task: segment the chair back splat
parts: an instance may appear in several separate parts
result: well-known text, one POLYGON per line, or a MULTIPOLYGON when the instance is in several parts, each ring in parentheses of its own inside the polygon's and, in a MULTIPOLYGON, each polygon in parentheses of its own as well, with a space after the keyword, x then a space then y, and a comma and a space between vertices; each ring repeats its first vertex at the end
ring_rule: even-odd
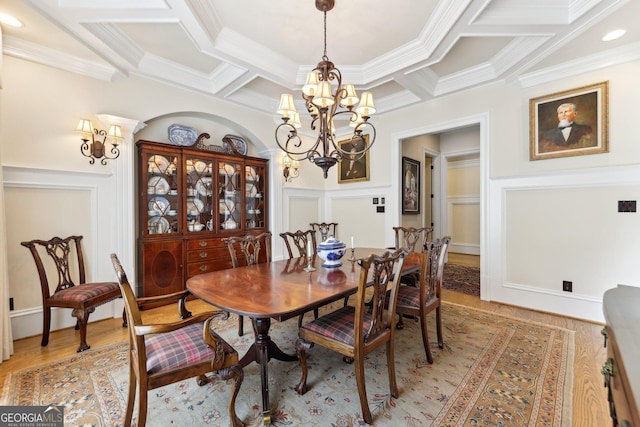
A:
POLYGON ((311 241, 313 252, 313 256, 317 254, 316 234, 314 230, 310 229, 305 231, 299 230, 292 232, 284 232, 280 234, 285 243, 289 258, 300 257, 306 256, 308 242, 311 241), (293 249, 297 249, 297 255, 294 255, 293 249))
MULTIPOLYGON (((226 244, 230 254, 233 268, 237 268, 241 266, 258 264, 262 261, 267 262, 271 262, 272 258, 271 253, 271 242, 272 232, 265 232, 257 235, 247 235, 243 237, 235 237, 223 238, 222 242, 226 244), (237 253, 235 247, 239 246, 241 252, 244 256, 244 259, 238 259, 237 253), (265 257, 261 258, 261 248, 265 247, 264 256, 265 257)), ((243 337, 244 331, 244 316, 239 315, 238 335, 243 337)))
POLYGON ((244 425, 235 412, 235 401, 244 377, 237 351, 214 331, 214 318, 227 315, 220 311, 203 312, 193 316, 186 308, 186 300, 190 293, 185 291, 154 297, 136 298, 122 266, 116 255, 112 253, 111 258, 125 302, 125 308, 129 317, 129 382, 127 404, 123 425, 130 426, 132 421, 134 405, 137 394, 138 398, 137 426, 146 425, 148 391, 154 389, 190 378, 196 377, 198 385, 203 386, 209 382, 208 373, 217 372, 222 379, 231 380, 232 386, 228 407, 230 423, 233 427, 239 427, 244 425), (177 313, 181 319, 170 323, 148 324, 144 322, 139 309, 160 303, 177 302, 178 308, 177 313))
POLYGON ((417 250, 422 252, 424 249, 424 245, 430 240, 433 229, 432 227, 422 227, 418 228, 410 227, 393 227, 395 235, 395 250, 404 249, 407 251, 412 252, 417 250))
POLYGON ((310 225, 316 233, 316 238, 321 239, 318 241, 322 242, 326 241, 329 236, 332 236, 338 239, 337 232, 338 223, 333 222, 329 223, 321 222, 323 223, 310 223, 310 225))
MULTIPOLYGON (((422 227, 418 228, 410 227, 393 227, 395 235, 395 246, 396 250, 400 249, 404 249, 408 252, 425 251, 425 246, 430 239, 433 229, 430 227, 422 227)), ((418 273, 416 272, 404 275, 401 280, 402 283, 415 286, 419 280, 418 273)))
POLYGON ((361 268, 357 294, 355 300, 355 306, 345 306, 303 325, 299 330, 299 337, 295 344, 302 372, 301 379, 294 389, 300 394, 307 392, 307 354, 314 343, 344 355, 346 361, 353 361, 358 391, 363 417, 368 424, 372 424, 372 415, 367 401, 364 373, 365 356, 382 345, 386 345, 387 364, 390 389, 390 394, 394 397, 398 397, 398 390, 395 373, 394 345, 395 307, 400 275, 404 261, 405 252, 401 250, 393 253, 387 252, 380 256, 373 255, 357 261, 361 268), (389 295, 388 309, 384 310, 387 294, 389 295), (368 308, 366 302, 371 297, 371 309, 368 308))
MULTIPOLYGON (((97 306, 107 303, 121 296, 120 290, 116 282, 96 282, 86 283, 86 276, 82 245, 83 236, 75 235, 64 238, 56 237, 49 240, 34 240, 22 242, 21 245, 29 249, 37 268, 41 289, 43 312, 43 329, 41 345, 47 347, 49 338, 51 323, 51 307, 72 308, 72 315, 77 318, 76 329, 80 331, 80 345, 76 351, 80 352, 91 348, 86 340, 88 319, 97 306), (56 268, 57 278, 52 274, 48 277, 44 262, 40 255, 48 254, 56 268), (71 255, 75 250, 76 262, 78 272, 77 283, 72 278, 73 257, 71 255), (57 279, 57 284, 55 290, 51 294, 50 283, 57 279)), ((126 326, 126 318, 123 312, 123 326, 126 326)))

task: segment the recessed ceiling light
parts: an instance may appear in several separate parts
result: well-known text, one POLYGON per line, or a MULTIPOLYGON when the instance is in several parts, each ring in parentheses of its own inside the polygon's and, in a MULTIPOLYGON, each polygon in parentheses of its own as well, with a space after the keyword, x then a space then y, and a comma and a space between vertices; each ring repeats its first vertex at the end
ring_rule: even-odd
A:
POLYGON ((2 13, 0 13, 0 23, 1 23, 14 27, 23 27, 24 25, 21 21, 14 17, 10 15, 2 13))
POLYGON ((611 41, 623 36, 626 32, 626 30, 622 29, 617 29, 606 34, 602 39, 602 41, 611 41))

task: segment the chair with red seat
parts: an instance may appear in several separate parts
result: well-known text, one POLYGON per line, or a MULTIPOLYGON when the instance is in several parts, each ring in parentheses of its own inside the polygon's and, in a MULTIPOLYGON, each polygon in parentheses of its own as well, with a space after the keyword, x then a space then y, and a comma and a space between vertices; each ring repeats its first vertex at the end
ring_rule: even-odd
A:
MULTIPOLYGON (((86 340, 88 319, 90 314, 95 311, 95 307, 109 302, 121 296, 121 292, 116 282, 104 282, 86 283, 85 269, 82 245, 83 236, 70 236, 66 238, 55 237, 49 240, 33 240, 20 243, 29 249, 35 261, 41 286, 43 313, 43 329, 41 345, 46 347, 48 343, 51 323, 51 307, 72 308, 72 315, 77 318, 76 329, 80 331, 80 344, 77 351, 81 352, 90 348, 86 340), (56 267, 58 284, 52 294, 50 287, 47 269, 40 254, 41 252, 49 255, 56 267), (77 285, 72 278, 72 259, 70 255, 74 250, 76 254, 78 274, 77 285)), ((123 312, 123 326, 126 326, 126 319, 123 312)), ((50 281, 53 282, 53 273, 50 281)))

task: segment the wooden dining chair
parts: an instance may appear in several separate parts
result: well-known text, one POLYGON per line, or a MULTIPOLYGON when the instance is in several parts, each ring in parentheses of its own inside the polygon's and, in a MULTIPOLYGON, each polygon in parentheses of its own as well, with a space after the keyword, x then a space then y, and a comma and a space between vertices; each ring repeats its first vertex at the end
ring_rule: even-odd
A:
POLYGON ((438 345, 441 350, 444 346, 442 332, 441 305, 441 290, 445 260, 451 237, 447 236, 426 243, 426 252, 412 252, 407 255, 407 261, 417 260, 420 265, 419 279, 417 287, 404 285, 399 287, 396 309, 399 318, 396 329, 403 329, 403 315, 415 316, 420 323, 422 339, 428 363, 433 364, 433 358, 429 343, 427 328, 427 317, 429 313, 435 310, 436 314, 436 325, 438 345))
POLYGON ((123 426, 131 426, 136 393, 138 397, 137 426, 146 425, 148 390, 154 389, 197 376, 197 384, 203 386, 209 382, 208 373, 217 372, 223 380, 231 380, 231 390, 228 408, 231 425, 235 427, 244 425, 235 413, 235 401, 244 377, 243 369, 240 365, 237 351, 225 341, 213 330, 212 321, 216 316, 227 316, 223 311, 201 313, 193 317, 184 304, 190 293, 186 291, 153 297, 136 298, 125 272, 117 256, 112 253, 111 258, 125 302, 129 327, 129 382, 127 404, 123 426), (177 302, 181 320, 172 323, 154 324, 145 324, 141 317, 140 308, 159 303, 177 302))
MULTIPOLYGON (((311 229, 306 231, 298 230, 295 232, 284 232, 279 234, 284 240, 290 260, 294 258, 294 247, 297 251, 298 255, 297 257, 306 257, 307 254, 308 242, 311 241, 314 256, 317 256, 316 236, 316 232, 311 229)), ((317 307, 313 309, 315 319, 317 319, 320 310, 317 307)), ((304 314, 301 314, 298 319, 298 326, 300 327, 303 321, 304 314)))
POLYGON ((316 238, 320 237, 320 242, 326 241, 329 236, 334 236, 337 240, 337 231, 338 223, 333 222, 329 223, 321 222, 323 223, 310 223, 310 225, 316 234, 316 238))
POLYGON ((400 274, 404 261, 404 251, 397 251, 393 253, 387 252, 380 256, 372 255, 357 261, 361 267, 358 288, 355 300, 355 306, 345 306, 302 326, 299 330, 299 337, 296 342, 296 348, 302 372, 300 381, 295 387, 296 392, 302 395, 307 391, 308 364, 307 359, 309 350, 314 343, 337 352, 354 361, 354 367, 357 386, 363 417, 368 424, 373 424, 366 394, 364 371, 364 360, 367 355, 382 345, 386 345, 386 351, 390 393, 394 397, 398 398, 398 390, 395 373, 394 352, 395 306, 400 274), (373 293, 371 310, 365 306, 366 294, 373 293), (386 294, 389 289, 388 309, 385 311, 386 294))
POLYGON ((313 255, 317 255, 316 232, 311 229, 305 231, 299 230, 292 232, 286 232, 280 233, 280 237, 284 240, 286 248, 287 249, 289 258, 294 258, 293 248, 297 249, 297 257, 303 257, 307 255, 307 247, 309 240, 312 243, 313 255))
MULTIPOLYGON (((121 296, 120 290, 116 282, 96 282, 86 283, 86 277, 82 243, 83 236, 70 236, 65 238, 55 237, 49 240, 33 240, 20 243, 29 249, 34 259, 38 273, 41 289, 43 313, 43 328, 41 346, 48 346, 51 322, 51 307, 72 308, 72 314, 77 320, 75 329, 80 331, 80 344, 77 351, 81 352, 90 348, 86 340, 88 319, 90 314, 95 311, 95 307, 109 302, 121 296), (56 270, 46 268, 41 253, 49 255, 56 270), (77 266, 77 285, 73 280, 71 271, 77 266), (50 280, 53 284, 55 279, 58 283, 55 289, 51 294, 50 280), (75 250, 77 265, 74 263, 71 255, 75 250)), ((123 326, 126 326, 126 318, 123 312, 123 326)), ((52 263, 47 262, 47 267, 52 263)))
MULTIPOLYGON (((433 229, 432 227, 393 227, 395 235, 395 250, 404 249, 409 252, 420 251, 425 251, 425 244, 430 240, 433 229)), ((419 279, 417 271, 403 275, 400 283, 416 286, 419 279)))
MULTIPOLYGON (((221 239, 227 246, 231 257, 233 269, 246 265, 254 265, 260 262, 271 262, 272 258, 271 253, 271 242, 272 232, 265 232, 257 235, 250 235, 225 238, 221 239), (236 247, 240 247, 239 248, 244 257, 239 260, 237 254, 236 247), (260 257, 261 249, 264 245, 265 250, 263 259, 260 257)), ((243 337, 244 331, 244 317, 239 315, 238 335, 243 337)))

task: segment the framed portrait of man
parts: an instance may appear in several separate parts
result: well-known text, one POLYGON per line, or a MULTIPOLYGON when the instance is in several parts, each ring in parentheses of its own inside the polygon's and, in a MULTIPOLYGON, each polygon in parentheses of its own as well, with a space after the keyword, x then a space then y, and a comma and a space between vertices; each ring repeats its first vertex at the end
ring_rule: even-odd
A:
MULTIPOLYGON (((348 155, 342 155, 342 159, 338 163, 338 183, 347 183, 364 181, 368 181, 370 178, 369 150, 359 157, 354 154, 348 155)), ((355 153, 361 150, 369 144, 369 136, 365 134, 359 137, 349 139, 338 142, 338 146, 344 151, 348 153, 355 153)))
POLYGON ((608 152, 608 81, 531 99, 530 104, 530 160, 537 160, 582 155, 604 153, 608 152))
POLYGON ((402 214, 420 214, 420 162, 416 160, 402 156, 402 214))

